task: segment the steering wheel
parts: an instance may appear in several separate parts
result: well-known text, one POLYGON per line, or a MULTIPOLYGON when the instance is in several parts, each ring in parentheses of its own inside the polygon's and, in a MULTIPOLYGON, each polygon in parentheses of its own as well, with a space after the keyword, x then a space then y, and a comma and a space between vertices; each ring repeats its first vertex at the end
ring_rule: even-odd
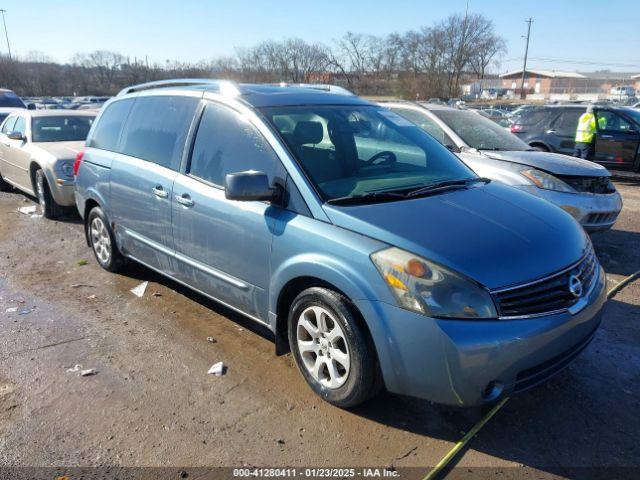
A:
POLYGON ((374 165, 377 160, 384 159, 384 160, 378 164, 385 164, 390 165, 397 162, 397 158, 394 152, 388 151, 381 151, 376 154, 369 159, 365 163, 368 165, 374 165))

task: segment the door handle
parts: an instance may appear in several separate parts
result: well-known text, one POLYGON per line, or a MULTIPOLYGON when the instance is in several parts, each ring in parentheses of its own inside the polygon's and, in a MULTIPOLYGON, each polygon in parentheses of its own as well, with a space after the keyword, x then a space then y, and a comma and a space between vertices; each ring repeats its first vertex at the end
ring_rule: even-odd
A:
POLYGON ((165 191, 161 185, 157 185, 156 187, 152 189, 152 190, 154 194, 155 195, 160 198, 167 198, 169 194, 167 193, 169 192, 165 191))
POLYGON ((611 135, 601 135, 600 138, 605 139, 611 139, 614 137, 611 135))
POLYGON ((558 131, 554 129, 550 129, 545 132, 545 133, 550 134, 556 134, 557 132, 558 131))
POLYGON ((187 195, 186 193, 181 196, 175 195, 175 198, 177 202, 184 206, 188 207, 192 207, 195 203, 188 194, 187 195))

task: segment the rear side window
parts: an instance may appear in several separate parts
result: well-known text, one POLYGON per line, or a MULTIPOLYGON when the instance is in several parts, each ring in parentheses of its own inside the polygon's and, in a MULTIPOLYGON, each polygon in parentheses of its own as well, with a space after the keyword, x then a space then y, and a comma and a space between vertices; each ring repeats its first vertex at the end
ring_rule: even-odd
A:
POLYGON ((124 130, 122 134, 121 153, 152 162, 167 168, 178 170, 186 139, 199 99, 190 97, 156 96, 138 97, 129 116, 124 130))
POLYGON ((553 123, 552 127, 555 129, 557 134, 567 136, 575 135, 577 128, 578 122, 580 117, 584 112, 580 110, 567 110, 560 114, 553 123))
POLYGON ((118 140, 134 100, 129 99, 115 102, 108 106, 101 116, 92 135, 88 145, 90 147, 111 151, 117 151, 118 140))
POLYGON ((278 158, 260 132, 238 113, 225 107, 210 103, 204 111, 196 137, 191 158, 189 173, 192 175, 219 186, 223 185, 226 174, 252 170, 263 172, 269 176, 269 180, 273 182, 274 176, 282 172, 278 170, 280 163, 278 158))
POLYGON ((535 109, 530 111, 523 114, 520 118, 517 123, 523 125, 534 125, 541 122, 545 121, 546 118, 549 113, 549 109, 535 109))

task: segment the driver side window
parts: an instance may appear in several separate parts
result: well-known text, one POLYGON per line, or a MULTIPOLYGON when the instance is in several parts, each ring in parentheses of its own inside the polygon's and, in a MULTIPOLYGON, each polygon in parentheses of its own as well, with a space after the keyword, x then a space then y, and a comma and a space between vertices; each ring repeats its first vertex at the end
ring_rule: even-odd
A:
POLYGON ((603 130, 619 132, 624 133, 633 130, 632 125, 623 118, 617 114, 613 112, 609 111, 596 111, 597 121, 597 126, 599 130, 603 130))

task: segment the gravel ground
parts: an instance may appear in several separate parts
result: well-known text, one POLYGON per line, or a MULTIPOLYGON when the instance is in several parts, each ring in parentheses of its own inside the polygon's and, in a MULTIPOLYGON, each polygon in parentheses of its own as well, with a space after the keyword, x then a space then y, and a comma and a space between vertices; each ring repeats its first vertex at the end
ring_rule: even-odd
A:
MULTIPOLYGON (((425 401, 384 394, 361 408, 346 412, 324 403, 307 388, 289 356, 276 357, 270 335, 234 313, 140 267, 130 267, 122 276, 100 270, 84 240, 80 220, 74 217, 54 222, 17 213, 18 207, 36 204, 20 193, 0 193, 0 466, 339 466, 432 467, 487 410, 463 410, 433 405, 425 401), (222 378, 206 374, 209 366, 223 360, 229 369, 222 378), (136 298, 129 290, 143 281, 150 281, 144 298, 136 298), (99 373, 84 377, 71 370, 76 364, 99 373)), ((603 325, 593 343, 569 368, 548 383, 511 400, 471 443, 453 474, 489 467, 503 469, 504 477, 525 467, 536 478, 563 477, 563 467, 640 466, 640 449, 637 440, 640 429, 640 280, 623 290, 606 307, 603 325)), ((614 231, 593 235, 596 249, 612 284, 640 269, 640 181, 627 176, 616 181, 626 204, 614 231)))

